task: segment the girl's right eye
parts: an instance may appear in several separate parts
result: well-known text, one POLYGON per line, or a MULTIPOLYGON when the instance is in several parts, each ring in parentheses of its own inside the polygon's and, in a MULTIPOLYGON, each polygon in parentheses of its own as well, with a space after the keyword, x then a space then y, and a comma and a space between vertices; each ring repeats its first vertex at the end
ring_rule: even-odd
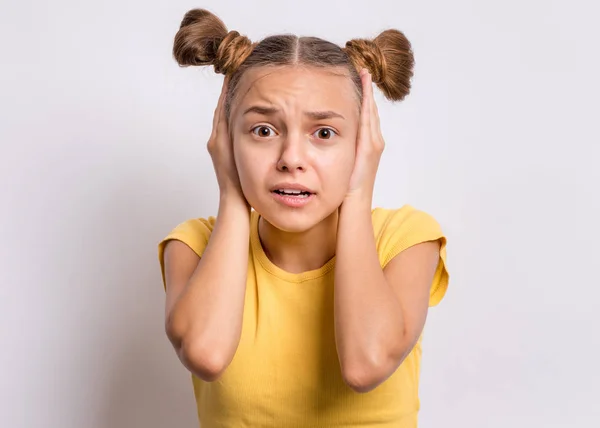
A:
POLYGON ((260 137, 265 137, 263 138, 271 137, 275 135, 275 131, 270 127, 264 125, 260 125, 252 129, 252 133, 260 137))

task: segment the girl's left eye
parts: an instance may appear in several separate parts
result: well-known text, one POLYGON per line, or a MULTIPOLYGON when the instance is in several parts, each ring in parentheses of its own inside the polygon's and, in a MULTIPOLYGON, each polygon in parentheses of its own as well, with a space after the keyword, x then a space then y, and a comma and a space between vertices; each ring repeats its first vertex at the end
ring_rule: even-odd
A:
POLYGON ((337 134, 333 129, 329 128, 319 128, 313 135, 317 134, 317 138, 322 139, 330 139, 335 135, 337 134))

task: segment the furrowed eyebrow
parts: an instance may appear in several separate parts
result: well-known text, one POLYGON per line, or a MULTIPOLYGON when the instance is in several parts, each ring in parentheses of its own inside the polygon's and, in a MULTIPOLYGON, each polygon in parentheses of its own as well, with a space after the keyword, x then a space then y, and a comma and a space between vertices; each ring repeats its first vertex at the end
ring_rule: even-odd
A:
POLYGON ((280 111, 276 108, 274 107, 256 106, 252 106, 250 107, 244 111, 243 115, 254 112, 263 115, 272 115, 280 111))
POLYGON ((314 111, 312 112, 304 112, 305 115, 315 120, 322 120, 334 118, 340 118, 345 120, 344 116, 340 114, 333 111, 314 111))
MULTIPOLYGON (((304 114, 312 119, 317 120, 322 120, 334 118, 340 118, 345 120, 344 116, 340 114, 333 111, 314 111, 310 112, 304 112, 304 114)), ((263 115, 273 115, 279 112, 279 108, 262 106, 255 105, 250 107, 244 111, 243 115, 250 113, 255 113, 263 115)))

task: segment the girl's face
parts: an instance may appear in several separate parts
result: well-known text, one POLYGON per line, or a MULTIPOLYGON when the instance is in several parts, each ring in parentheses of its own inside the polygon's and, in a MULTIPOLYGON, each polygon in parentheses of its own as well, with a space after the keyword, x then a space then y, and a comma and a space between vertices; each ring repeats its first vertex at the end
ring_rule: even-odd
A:
POLYGON ((243 192, 249 204, 271 224, 281 230, 289 232, 301 232, 312 228, 334 212, 343 202, 354 165, 359 118, 359 105, 354 84, 343 70, 336 75, 324 69, 300 67, 263 68, 249 69, 241 78, 231 110, 230 127, 236 164, 243 192))

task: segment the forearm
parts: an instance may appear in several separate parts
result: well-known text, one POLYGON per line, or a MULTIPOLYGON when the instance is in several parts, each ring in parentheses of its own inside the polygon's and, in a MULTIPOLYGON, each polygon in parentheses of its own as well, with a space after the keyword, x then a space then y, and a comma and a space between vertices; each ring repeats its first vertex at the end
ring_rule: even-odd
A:
POLYGON ((386 375, 392 367, 397 351, 394 347, 402 337, 404 328, 401 306, 391 287, 386 280, 378 258, 372 224, 370 200, 357 198, 345 201, 341 208, 338 226, 335 275, 335 330, 336 344, 343 374, 355 383, 370 383, 372 379, 386 375))
POLYGON ((248 264, 249 226, 249 207, 240 200, 222 198, 216 222, 207 246, 198 264, 187 285, 169 315, 169 329, 172 342, 178 343, 180 357, 186 366, 201 366, 215 369, 229 364, 237 348, 241 332, 248 264))

